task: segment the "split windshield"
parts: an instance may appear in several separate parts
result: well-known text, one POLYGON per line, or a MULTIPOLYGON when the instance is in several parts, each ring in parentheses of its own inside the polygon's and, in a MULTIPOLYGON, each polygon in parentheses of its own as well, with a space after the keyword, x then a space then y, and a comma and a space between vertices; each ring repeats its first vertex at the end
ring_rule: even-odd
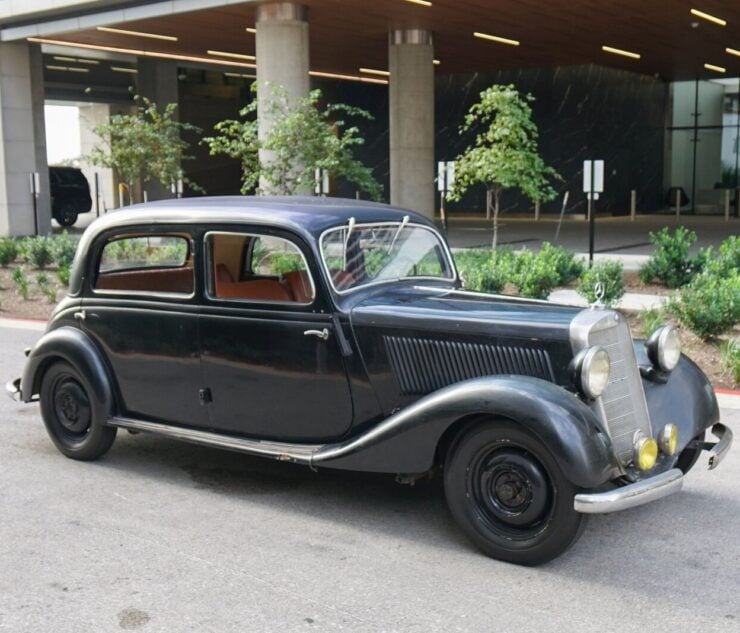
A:
POLYGON ((369 284, 406 278, 428 278, 454 280, 455 274, 446 249, 438 234, 426 227, 409 223, 406 219, 401 222, 361 225, 351 221, 348 225, 327 231, 321 238, 321 252, 324 264, 337 291, 345 291, 369 284))

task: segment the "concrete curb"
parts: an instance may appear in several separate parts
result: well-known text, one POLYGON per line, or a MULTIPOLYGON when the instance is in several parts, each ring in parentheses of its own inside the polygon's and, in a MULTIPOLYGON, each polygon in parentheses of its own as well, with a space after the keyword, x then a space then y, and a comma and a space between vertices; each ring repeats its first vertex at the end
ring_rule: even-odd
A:
POLYGON ((0 327, 5 327, 19 329, 38 331, 44 331, 46 327, 47 321, 26 319, 12 318, 0 317, 0 327))

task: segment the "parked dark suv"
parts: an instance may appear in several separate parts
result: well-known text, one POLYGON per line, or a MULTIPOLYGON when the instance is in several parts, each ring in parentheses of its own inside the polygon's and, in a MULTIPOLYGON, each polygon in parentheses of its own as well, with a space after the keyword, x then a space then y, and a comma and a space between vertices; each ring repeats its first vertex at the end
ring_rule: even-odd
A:
POLYGON ((62 226, 66 227, 74 225, 80 213, 86 213, 90 211, 92 206, 92 201, 88 182, 81 170, 73 167, 59 166, 51 166, 49 170, 51 195, 52 217, 62 226))

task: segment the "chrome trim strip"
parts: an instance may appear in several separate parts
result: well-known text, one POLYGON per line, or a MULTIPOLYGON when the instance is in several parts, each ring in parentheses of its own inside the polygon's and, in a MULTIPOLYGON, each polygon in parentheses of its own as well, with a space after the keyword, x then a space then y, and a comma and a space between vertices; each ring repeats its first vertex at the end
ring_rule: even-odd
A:
POLYGON ((675 493, 681 490, 683 483, 683 472, 679 469, 675 468, 650 478, 609 491, 597 493, 584 493, 575 495, 574 502, 575 511, 588 514, 610 513, 640 506, 675 493))
POLYGON ((718 466, 724 458, 731 446, 733 441, 733 434, 729 427, 717 422, 711 429, 712 434, 716 436, 719 440, 710 450, 710 455, 708 465, 710 471, 718 466))
POLYGON ((8 396, 13 400, 17 402, 21 401, 20 378, 16 378, 15 380, 9 381, 5 384, 5 389, 8 396))
POLYGON ((151 433, 196 444, 217 447, 263 457, 272 457, 280 461, 289 461, 306 465, 310 465, 312 456, 323 445, 310 445, 254 440, 247 439, 194 429, 174 426, 162 423, 152 422, 122 417, 112 417, 106 422, 110 426, 151 433))

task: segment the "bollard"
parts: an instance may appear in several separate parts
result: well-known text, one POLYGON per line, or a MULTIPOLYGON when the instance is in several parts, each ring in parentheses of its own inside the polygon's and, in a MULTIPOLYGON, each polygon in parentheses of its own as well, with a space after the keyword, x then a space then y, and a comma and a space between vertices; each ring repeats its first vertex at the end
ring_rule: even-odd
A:
POLYGON ((636 190, 632 189, 630 196, 630 217, 631 221, 635 221, 636 215, 637 194, 636 190))
POLYGON ((680 217, 680 211, 681 193, 681 189, 677 187, 676 194, 676 221, 679 221, 680 217))
POLYGON ((724 195, 724 211, 725 221, 729 221, 730 213, 730 190, 725 188, 724 195))
POLYGON ((535 210, 534 208, 535 216, 535 221, 539 221, 540 219, 540 201, 536 201, 535 204, 535 210))

